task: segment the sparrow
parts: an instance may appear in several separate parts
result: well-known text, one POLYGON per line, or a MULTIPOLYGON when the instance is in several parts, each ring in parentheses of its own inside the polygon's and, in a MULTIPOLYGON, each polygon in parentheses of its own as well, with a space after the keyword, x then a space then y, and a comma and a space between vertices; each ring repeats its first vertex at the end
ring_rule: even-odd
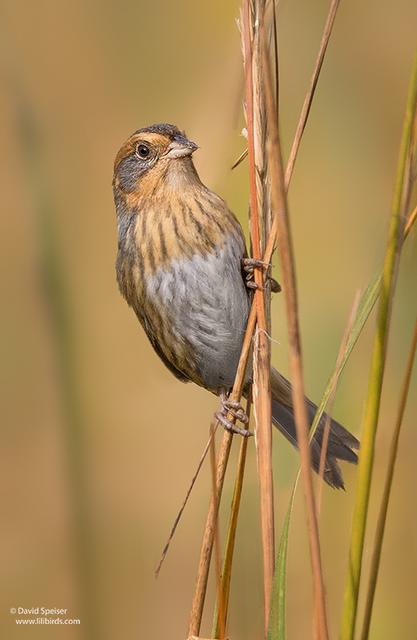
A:
MULTIPOLYGON (((198 146, 174 125, 164 123, 139 129, 130 136, 117 153, 114 164, 113 188, 118 232, 118 247, 116 271, 120 292, 134 311, 157 354, 172 373, 183 382, 191 381, 219 396, 228 409, 226 398, 233 385, 252 298, 246 271, 254 266, 248 258, 244 234, 240 224, 223 199, 204 185, 198 176, 192 157, 198 146)), ((325 481, 334 488, 345 488, 338 460, 357 463, 358 440, 338 422, 331 420, 324 472, 325 481)), ((290 382, 273 367, 271 373, 272 422, 295 447, 297 442, 290 382)), ((311 459, 314 470, 318 472, 326 415, 324 414, 311 442, 311 459)), ((306 399, 311 424, 317 408, 313 402, 306 399)), ((244 394, 248 394, 251 376, 249 367, 244 394)), ((236 416, 244 421, 245 415, 239 410, 236 416)))

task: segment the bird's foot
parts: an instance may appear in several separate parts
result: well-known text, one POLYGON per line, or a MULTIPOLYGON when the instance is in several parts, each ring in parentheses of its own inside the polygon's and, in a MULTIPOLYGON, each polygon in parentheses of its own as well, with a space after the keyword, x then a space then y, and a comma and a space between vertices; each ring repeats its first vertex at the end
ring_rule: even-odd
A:
POLYGON ((249 419, 243 408, 239 402, 230 401, 226 396, 221 396, 221 409, 215 415, 218 420, 226 430, 246 437, 252 436, 254 434, 248 429, 238 427, 235 423, 228 419, 228 414, 232 415, 237 420, 248 425, 249 419))
POLYGON ((242 258, 242 269, 246 274, 245 278, 245 282, 246 286, 250 289, 265 289, 262 286, 257 284, 254 279, 254 271, 256 268, 263 269, 265 273, 265 278, 270 282, 271 290, 272 292, 277 293, 281 291, 281 287, 279 283, 271 276, 269 272, 271 268, 271 264, 258 259, 250 258, 242 258))

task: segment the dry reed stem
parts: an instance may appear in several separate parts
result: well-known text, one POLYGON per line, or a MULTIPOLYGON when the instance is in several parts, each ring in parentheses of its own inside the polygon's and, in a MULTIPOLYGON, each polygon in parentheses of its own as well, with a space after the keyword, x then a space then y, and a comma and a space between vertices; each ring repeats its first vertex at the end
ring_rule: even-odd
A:
MULTIPOLYGON (((309 115, 324 57, 328 44, 330 38, 336 12, 339 4, 339 0, 332 2, 329 10, 320 44, 319 52, 313 72, 309 88, 307 92, 299 118, 290 154, 293 159, 292 161, 288 160, 285 172, 285 190, 287 193, 292 178, 295 162, 309 115), (308 108, 304 107, 308 104, 308 108)), ((269 263, 275 248, 278 226, 277 216, 274 216, 271 229, 265 251, 263 261, 269 263)))
MULTIPOLYGON (((247 451, 248 438, 241 438, 238 462, 230 515, 222 572, 221 579, 223 610, 224 619, 223 624, 226 628, 230 590, 232 563, 235 544, 239 511, 240 507, 247 451)), ((219 605, 215 613, 213 627, 213 637, 218 638, 220 633, 221 625, 219 605)), ((249 392, 246 407, 246 414, 250 419, 251 401, 251 395, 249 392)))
MULTIPOLYGON (((308 90, 303 104, 290 153, 285 172, 285 178, 286 190, 288 188, 292 175, 301 140, 307 122, 319 77, 334 23, 340 0, 332 0, 327 17, 321 40, 318 54, 308 90)), ((233 164, 231 169, 235 169, 248 155, 248 149, 245 149, 233 164)), ((274 6, 274 20, 276 20, 275 15, 275 3, 274 6)))
POLYGON ((279 113, 279 96, 280 92, 279 73, 279 56, 278 39, 277 16, 276 4, 275 0, 272 0, 272 11, 273 15, 272 20, 273 38, 274 48, 274 59, 275 81, 275 101, 277 109, 277 113, 279 113))
POLYGON ((225 430, 221 444, 217 461, 217 470, 215 482, 215 490, 212 495, 210 502, 201 548, 195 591, 192 605, 188 632, 190 636, 198 636, 201 628, 201 622, 207 585, 209 569, 214 537, 216 528, 218 509, 233 436, 230 432, 225 430))
POLYGON ((412 212, 410 214, 407 220, 404 231, 404 237, 406 238, 408 235, 417 217, 417 205, 412 212))
MULTIPOLYGON (((217 600, 219 612, 219 633, 217 637, 221 640, 224 640, 225 636, 225 612, 221 578, 221 555, 219 531, 217 526, 215 526, 213 544, 214 542, 216 577, 217 600)), ((214 502, 214 508, 216 513, 218 513, 219 503, 219 498, 217 494, 216 481, 216 462, 215 441, 214 434, 217 427, 217 420, 215 425, 212 420, 210 427, 211 437, 210 455, 212 483, 212 494, 214 502)))
POLYGON ((340 0, 332 0, 326 21, 321 41, 318 55, 312 77, 310 83, 310 87, 303 104, 299 122, 296 131, 293 144, 290 152, 285 175, 285 181, 288 185, 293 170, 299 147, 299 145, 311 107, 318 80, 324 59, 327 47, 329 41, 340 0))
MULTIPOLYGON (((332 388, 328 402, 324 428, 321 448, 319 466, 316 501, 317 517, 319 518, 321 510, 322 498, 322 490, 324 482, 325 461, 326 461, 329 438, 331 423, 331 417, 333 408, 335 393, 335 388, 332 388)), ((339 356, 340 358, 340 351, 339 356)))
POLYGON ((390 452, 382 499, 376 528, 375 539, 375 544, 372 555, 370 574, 363 626, 361 636, 362 640, 368 640, 375 592, 378 576, 387 515, 396 461, 400 434, 409 391, 410 384, 417 347, 417 320, 416 320, 407 363, 406 370, 401 393, 397 417, 390 447, 390 452))
MULTIPOLYGON (((215 521, 217 514, 211 500, 206 521, 201 550, 195 590, 190 617, 189 630, 190 635, 198 635, 200 629, 206 591, 215 521)), ((256 311, 255 302, 253 302, 249 316, 233 390, 231 396, 231 400, 240 400, 243 384, 244 375, 256 322, 256 311)), ((230 433, 225 431, 223 437, 220 448, 217 469, 217 494, 219 501, 221 494, 232 437, 230 433)), ((263 258, 264 263, 270 263, 276 242, 278 224, 276 215, 274 216, 263 258)), ((310 110, 301 112, 297 131, 304 131, 310 110)), ((285 174, 285 190, 288 190, 294 167, 294 162, 292 166, 288 165, 285 174)), ((325 28, 320 45, 320 49, 324 46, 326 50, 331 31, 325 28)), ((294 140, 293 146, 296 156, 301 142, 301 138, 299 134, 294 140)), ((311 96, 311 102, 317 82, 311 83, 306 97, 311 96)), ((321 65, 318 58, 313 73, 313 78, 320 73, 321 65)), ((229 419, 233 420, 233 416, 229 415, 229 419)), ((329 13, 333 10, 331 5, 329 13)), ((414 216, 417 217, 417 209, 414 216)))
MULTIPOLYGON (((274 545, 274 514, 272 460, 272 426, 270 380, 270 345, 267 335, 267 322, 265 310, 266 301, 263 272, 259 269, 255 269, 255 282, 258 286, 254 293, 257 315, 257 329, 255 336, 253 359, 253 398, 256 427, 256 445, 260 493, 262 549, 263 553, 264 589, 264 620, 265 636, 267 632, 274 569, 275 552, 274 545)), ((250 0, 244 0, 242 15, 242 31, 245 78, 246 116, 248 139, 249 176, 250 196, 250 225, 253 257, 261 260, 261 217, 265 212, 265 199, 266 191, 263 170, 264 143, 265 137, 262 122, 265 118, 262 82, 259 72, 260 61, 259 30, 255 25, 259 23, 263 3, 255 2, 253 20, 250 0)))
POLYGON ((296 285, 295 265, 287 203, 278 126, 277 124, 268 54, 263 33, 264 51, 263 61, 264 81, 269 131, 269 165, 271 181, 271 197, 277 223, 279 242, 279 251, 287 316, 292 393, 298 445, 300 453, 302 478, 305 501, 314 586, 315 607, 318 637, 323 640, 328 638, 327 619, 317 516, 312 477, 309 438, 309 424, 305 396, 303 376, 301 340, 298 318, 298 305, 296 285))
POLYGON ((155 570, 155 577, 158 578, 159 574, 168 552, 171 543, 185 508, 187 504, 192 491, 205 459, 210 448, 211 443, 218 425, 216 423, 215 429, 211 431, 210 435, 192 478, 184 499, 171 528, 167 541, 161 554, 160 560, 155 570))
MULTIPOLYGON (((200 629, 208 578, 210 562, 219 504, 233 436, 229 431, 224 430, 217 461, 216 488, 215 495, 211 497, 201 548, 194 596, 192 605, 188 632, 190 636, 198 636, 200 629)), ((231 401, 240 401, 245 379, 245 375, 256 319, 256 308, 253 303, 249 316, 248 323, 243 342, 242 349, 232 392, 230 396, 231 401)), ((227 418, 232 422, 236 419, 230 413, 227 418)))
POLYGON ((248 154, 248 150, 249 149, 245 148, 232 165, 231 168, 231 170, 233 170, 239 166, 247 156, 248 154))

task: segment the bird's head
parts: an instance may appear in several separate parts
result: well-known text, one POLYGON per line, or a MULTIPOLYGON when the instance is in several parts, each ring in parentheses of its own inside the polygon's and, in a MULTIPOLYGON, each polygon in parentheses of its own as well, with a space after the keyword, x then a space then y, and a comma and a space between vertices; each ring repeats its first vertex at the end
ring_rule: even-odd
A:
POLYGON ((120 149, 115 159, 113 185, 116 196, 124 195, 129 199, 129 195, 133 198, 155 196, 161 187, 168 186, 179 188, 184 187, 184 181, 198 179, 191 157, 192 153, 198 148, 196 144, 188 139, 176 126, 168 124, 158 124, 137 130, 132 134, 120 149))

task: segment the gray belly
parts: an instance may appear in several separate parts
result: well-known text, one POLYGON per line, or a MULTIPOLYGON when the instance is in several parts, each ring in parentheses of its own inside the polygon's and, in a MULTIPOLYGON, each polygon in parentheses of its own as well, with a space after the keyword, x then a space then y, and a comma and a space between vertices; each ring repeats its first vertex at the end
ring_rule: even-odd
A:
POLYGON ((249 302, 247 291, 241 274, 241 260, 244 253, 244 243, 231 234, 220 252, 196 257, 171 261, 170 269, 162 269, 146 281, 146 295, 156 307, 163 308, 169 319, 173 336, 186 345, 202 386, 218 393, 223 388, 229 389, 233 384, 248 316, 249 302))

